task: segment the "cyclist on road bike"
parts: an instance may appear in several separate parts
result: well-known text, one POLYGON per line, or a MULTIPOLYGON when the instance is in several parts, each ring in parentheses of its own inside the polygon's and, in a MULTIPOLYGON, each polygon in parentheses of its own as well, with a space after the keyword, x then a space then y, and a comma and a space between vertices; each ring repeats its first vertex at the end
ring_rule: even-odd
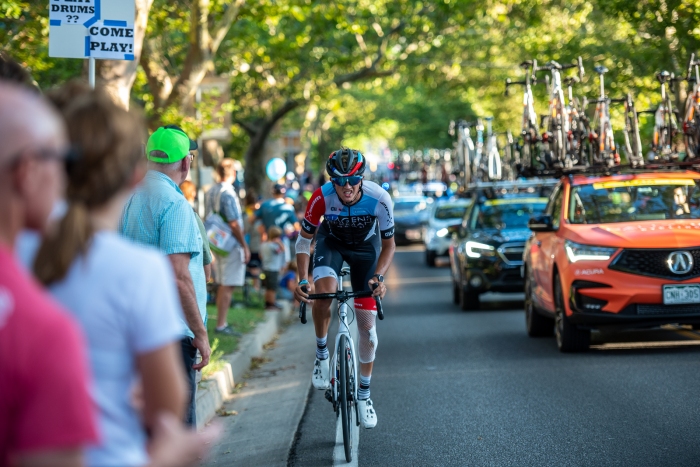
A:
MULTIPOLYGON (((297 261, 300 280, 295 292, 296 299, 310 303, 308 293, 336 293, 338 278, 344 261, 350 265, 353 291, 371 290, 375 283, 374 296, 383 297, 387 291, 382 278, 392 261, 395 249, 394 237, 393 207, 388 193, 375 183, 363 180, 366 163, 365 157, 357 150, 343 148, 332 153, 326 164, 326 170, 332 180, 315 191, 309 201, 296 244, 297 261), (313 262, 313 285, 308 282, 307 275, 310 258, 310 244, 315 233, 316 237, 313 262)), ((376 328, 376 303, 373 297, 355 298, 354 304, 359 334, 360 379, 357 397, 360 419, 364 428, 373 428, 378 421, 370 396, 369 386, 378 342, 376 328)), ((312 310, 317 346, 312 379, 315 389, 330 389, 330 368, 327 336, 331 318, 330 309, 332 300, 314 300, 312 310)))

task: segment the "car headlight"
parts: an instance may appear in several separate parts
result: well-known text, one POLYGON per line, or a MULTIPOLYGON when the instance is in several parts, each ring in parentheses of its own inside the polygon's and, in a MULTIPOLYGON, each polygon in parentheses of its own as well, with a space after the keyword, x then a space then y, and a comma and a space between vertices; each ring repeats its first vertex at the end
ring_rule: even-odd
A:
POLYGON ((439 230, 438 230, 435 235, 438 237, 443 237, 447 236, 449 232, 447 228, 443 228, 439 230))
POLYGON ((472 258, 478 258, 484 256, 492 256, 494 253, 495 247, 487 244, 472 241, 468 241, 465 246, 466 255, 472 258))
POLYGON ((568 259, 572 263, 579 261, 604 261, 609 259, 614 253, 618 249, 614 248, 593 246, 575 243, 568 240, 565 243, 565 248, 568 259))

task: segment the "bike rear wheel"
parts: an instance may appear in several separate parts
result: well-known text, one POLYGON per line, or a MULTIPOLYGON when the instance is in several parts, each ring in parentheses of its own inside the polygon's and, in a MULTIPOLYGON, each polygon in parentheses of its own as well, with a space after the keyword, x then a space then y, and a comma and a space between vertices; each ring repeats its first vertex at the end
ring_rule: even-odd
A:
POLYGON ((352 377, 352 373, 354 373, 354 360, 351 364, 352 354, 349 342, 346 335, 341 335, 339 343, 338 354, 338 360, 340 368, 339 375, 339 400, 341 412, 341 419, 345 457, 347 462, 352 462, 352 420, 354 396, 352 377))

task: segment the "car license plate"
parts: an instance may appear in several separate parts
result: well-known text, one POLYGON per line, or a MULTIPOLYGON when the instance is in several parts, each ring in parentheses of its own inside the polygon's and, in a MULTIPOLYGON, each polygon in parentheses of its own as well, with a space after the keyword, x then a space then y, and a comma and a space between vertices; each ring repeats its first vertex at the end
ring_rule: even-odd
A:
POLYGON ((420 240, 421 238, 421 231, 419 230, 410 229, 406 230, 406 238, 410 240, 420 240))
POLYGON ((664 305, 682 304, 700 303, 700 284, 691 284, 687 285, 663 285, 663 301, 664 305))

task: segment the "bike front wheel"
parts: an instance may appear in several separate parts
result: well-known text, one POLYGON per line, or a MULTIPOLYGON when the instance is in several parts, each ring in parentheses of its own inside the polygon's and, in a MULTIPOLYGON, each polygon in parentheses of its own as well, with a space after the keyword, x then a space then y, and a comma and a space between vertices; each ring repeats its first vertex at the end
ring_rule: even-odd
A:
POLYGON ((352 420, 354 397, 354 385, 352 379, 354 372, 354 362, 350 345, 346 335, 341 335, 338 350, 339 376, 339 382, 338 401, 340 405, 344 448, 345 456, 347 462, 352 462, 352 420))

